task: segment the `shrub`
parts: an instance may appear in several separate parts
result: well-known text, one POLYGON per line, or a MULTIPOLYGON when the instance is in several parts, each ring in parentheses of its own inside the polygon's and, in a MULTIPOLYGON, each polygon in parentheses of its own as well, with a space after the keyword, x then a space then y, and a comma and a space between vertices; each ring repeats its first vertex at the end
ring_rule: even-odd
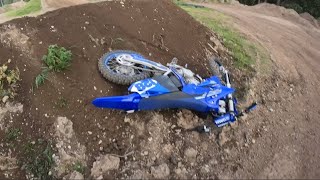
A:
POLYGON ((18 85, 17 83, 20 79, 20 72, 18 68, 14 69, 9 69, 8 65, 7 64, 11 62, 9 60, 8 63, 3 64, 0 68, 0 97, 2 98, 5 96, 12 98, 16 95, 16 91, 18 87, 18 85))
POLYGON ((71 63, 71 59, 72 55, 71 51, 67 50, 63 47, 60 47, 56 45, 50 45, 48 49, 48 54, 44 56, 43 55, 43 60, 50 70, 52 70, 58 72, 64 70, 69 67, 71 63))
POLYGON ((48 76, 48 74, 51 70, 56 72, 60 72, 66 69, 71 65, 71 61, 72 55, 71 51, 67 50, 63 47, 59 47, 58 45, 50 45, 48 48, 48 54, 43 56, 43 58, 42 59, 47 66, 48 67, 44 67, 44 68, 40 74, 35 78, 35 84, 37 88, 44 83, 48 76))

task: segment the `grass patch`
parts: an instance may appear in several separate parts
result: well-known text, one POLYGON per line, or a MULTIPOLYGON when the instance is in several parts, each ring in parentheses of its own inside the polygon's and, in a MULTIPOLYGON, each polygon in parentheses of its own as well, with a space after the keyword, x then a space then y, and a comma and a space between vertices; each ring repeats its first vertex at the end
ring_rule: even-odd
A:
POLYGON ((12 10, 7 12, 6 15, 11 17, 22 16, 35 12, 36 12, 41 10, 41 0, 30 0, 25 6, 21 8, 16 10, 12 10))
POLYGON ((5 136, 6 141, 11 142, 16 140, 21 134, 21 133, 20 129, 16 128, 10 128, 7 132, 5 136))
POLYGON ((175 3, 187 12, 197 20, 201 22, 206 26, 219 35, 223 41, 223 43, 229 50, 235 61, 235 65, 236 67, 244 70, 248 70, 252 71, 253 70, 252 66, 255 64, 255 60, 256 52, 258 51, 254 44, 251 43, 238 33, 228 26, 225 25, 229 17, 226 16, 213 10, 208 8, 202 7, 201 8, 188 5, 184 3, 178 2, 175 3))
POLYGON ((47 55, 44 55, 42 59, 46 65, 42 71, 35 79, 35 84, 37 88, 44 83, 48 76, 49 71, 60 72, 68 68, 71 64, 72 55, 71 51, 67 50, 63 47, 59 47, 58 45, 51 45, 48 47, 48 51, 47 55))
POLYGON ((20 165, 25 169, 27 173, 31 174, 37 179, 44 179, 49 180, 54 178, 49 173, 53 167, 54 163, 53 157, 53 151, 51 147, 51 143, 46 141, 40 140, 38 140, 34 142, 28 142, 23 148, 23 155, 24 159, 20 162, 20 165))
POLYGON ((41 85, 44 84, 45 80, 47 79, 49 70, 48 68, 44 68, 41 73, 37 76, 35 80, 35 84, 37 88, 41 85))

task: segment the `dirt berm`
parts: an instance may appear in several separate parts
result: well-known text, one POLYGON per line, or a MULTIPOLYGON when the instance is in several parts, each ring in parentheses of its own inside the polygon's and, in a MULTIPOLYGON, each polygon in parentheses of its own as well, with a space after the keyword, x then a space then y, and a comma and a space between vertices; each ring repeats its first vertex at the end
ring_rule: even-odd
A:
MULTIPOLYGON (((123 49, 136 51, 155 61, 165 64, 171 61, 172 57, 177 57, 181 65, 187 64, 195 72, 203 76, 208 76, 207 61, 207 55, 212 47, 218 46, 214 43, 215 35, 207 29, 169 1, 148 0, 148 1, 103 2, 95 4, 89 4, 65 8, 36 17, 21 18, 0 25, 1 38, 0 49, 0 60, 1 64, 11 59, 11 67, 17 66, 21 73, 21 78, 19 90, 14 102, 23 104, 23 112, 11 111, 3 115, 1 122, 0 140, 2 144, 1 154, 23 161, 22 152, 27 142, 33 142, 40 138, 52 142, 58 167, 51 174, 60 178, 72 172, 73 165, 80 161, 85 168, 84 177, 97 177, 102 174, 104 178, 119 177, 142 177, 157 178, 179 177, 183 178, 200 177, 214 177, 220 175, 215 172, 210 172, 210 168, 216 165, 219 154, 211 155, 212 150, 219 148, 214 135, 202 137, 198 134, 181 132, 185 126, 195 125, 202 121, 187 110, 182 113, 177 110, 166 110, 158 112, 143 112, 127 115, 118 111, 104 110, 93 107, 91 103, 94 97, 113 95, 121 95, 127 93, 126 87, 118 86, 107 81, 99 74, 97 67, 97 61, 105 53, 111 50, 123 49), (57 44, 71 50, 73 55, 71 68, 60 73, 50 73, 44 85, 36 88, 34 84, 35 77, 40 73, 44 65, 41 59, 47 53, 48 45, 57 44), (115 167, 113 171, 92 173, 93 162, 101 155, 110 154, 123 155, 129 151, 133 152, 130 156, 120 159, 120 165, 115 167), (20 128, 23 135, 13 145, 7 143, 4 138, 8 128, 20 128), (195 166, 209 156, 217 158, 209 159, 211 164, 204 166, 195 166)), ((25 172, 13 167, 8 176, 12 178, 25 178, 25 172)), ((5 178, 1 172, 0 179, 5 178)), ((222 51, 220 55, 225 56, 222 51)))

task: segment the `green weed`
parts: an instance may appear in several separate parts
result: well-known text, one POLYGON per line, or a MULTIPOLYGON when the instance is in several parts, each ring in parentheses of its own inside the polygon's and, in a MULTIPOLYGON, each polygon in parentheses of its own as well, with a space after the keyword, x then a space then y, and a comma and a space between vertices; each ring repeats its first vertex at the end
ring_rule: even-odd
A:
POLYGON ((21 134, 21 133, 20 129, 16 128, 10 128, 7 132, 5 136, 6 141, 11 142, 11 141, 15 141, 21 134))
POLYGON ((42 179, 49 180, 53 178, 49 173, 52 168, 54 164, 53 155, 53 151, 51 147, 51 143, 46 141, 40 140, 38 140, 34 142, 29 142, 24 146, 23 151, 23 155, 24 159, 20 162, 22 166, 27 172, 28 173, 33 174, 36 179, 42 179))
POLYGON ((41 73, 37 76, 35 80, 35 84, 37 88, 41 85, 44 84, 45 80, 47 79, 49 70, 48 68, 44 68, 41 73))
POLYGON ((71 62, 72 55, 71 51, 66 50, 64 47, 60 47, 56 45, 50 45, 48 49, 48 54, 44 56, 43 55, 43 60, 50 70, 52 70, 58 72, 64 70, 70 66, 71 62))
POLYGON ((42 59, 47 66, 42 71, 35 79, 35 84, 37 88, 41 85, 44 84, 45 80, 48 78, 48 73, 51 71, 60 72, 66 69, 71 65, 71 61, 72 55, 71 51, 67 50, 63 47, 59 47, 58 45, 51 45, 48 47, 48 51, 47 55, 44 55, 42 59))

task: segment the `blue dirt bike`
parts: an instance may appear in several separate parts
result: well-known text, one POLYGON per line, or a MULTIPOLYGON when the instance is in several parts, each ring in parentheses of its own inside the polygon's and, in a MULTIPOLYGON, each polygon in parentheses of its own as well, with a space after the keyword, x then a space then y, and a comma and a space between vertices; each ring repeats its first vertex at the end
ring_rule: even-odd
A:
MULTIPOLYGON (((235 90, 231 87, 228 72, 216 59, 211 59, 209 63, 212 70, 215 76, 203 79, 185 67, 179 66, 175 57, 167 66, 148 60, 138 53, 131 51, 113 51, 104 55, 99 61, 99 69, 104 77, 108 80, 117 84, 126 85, 131 85, 128 90, 131 94, 123 96, 101 97, 93 100, 93 104, 97 107, 104 108, 125 110, 130 113, 142 110, 151 110, 169 108, 183 108, 213 115, 213 121, 217 127, 221 127, 235 121, 240 116, 250 111, 256 107, 255 103, 244 111, 238 112, 236 107, 237 101, 232 95, 235 90), (223 75, 224 83, 221 82, 219 77, 223 75)), ((208 126, 203 126, 203 131, 209 131, 208 126)))

